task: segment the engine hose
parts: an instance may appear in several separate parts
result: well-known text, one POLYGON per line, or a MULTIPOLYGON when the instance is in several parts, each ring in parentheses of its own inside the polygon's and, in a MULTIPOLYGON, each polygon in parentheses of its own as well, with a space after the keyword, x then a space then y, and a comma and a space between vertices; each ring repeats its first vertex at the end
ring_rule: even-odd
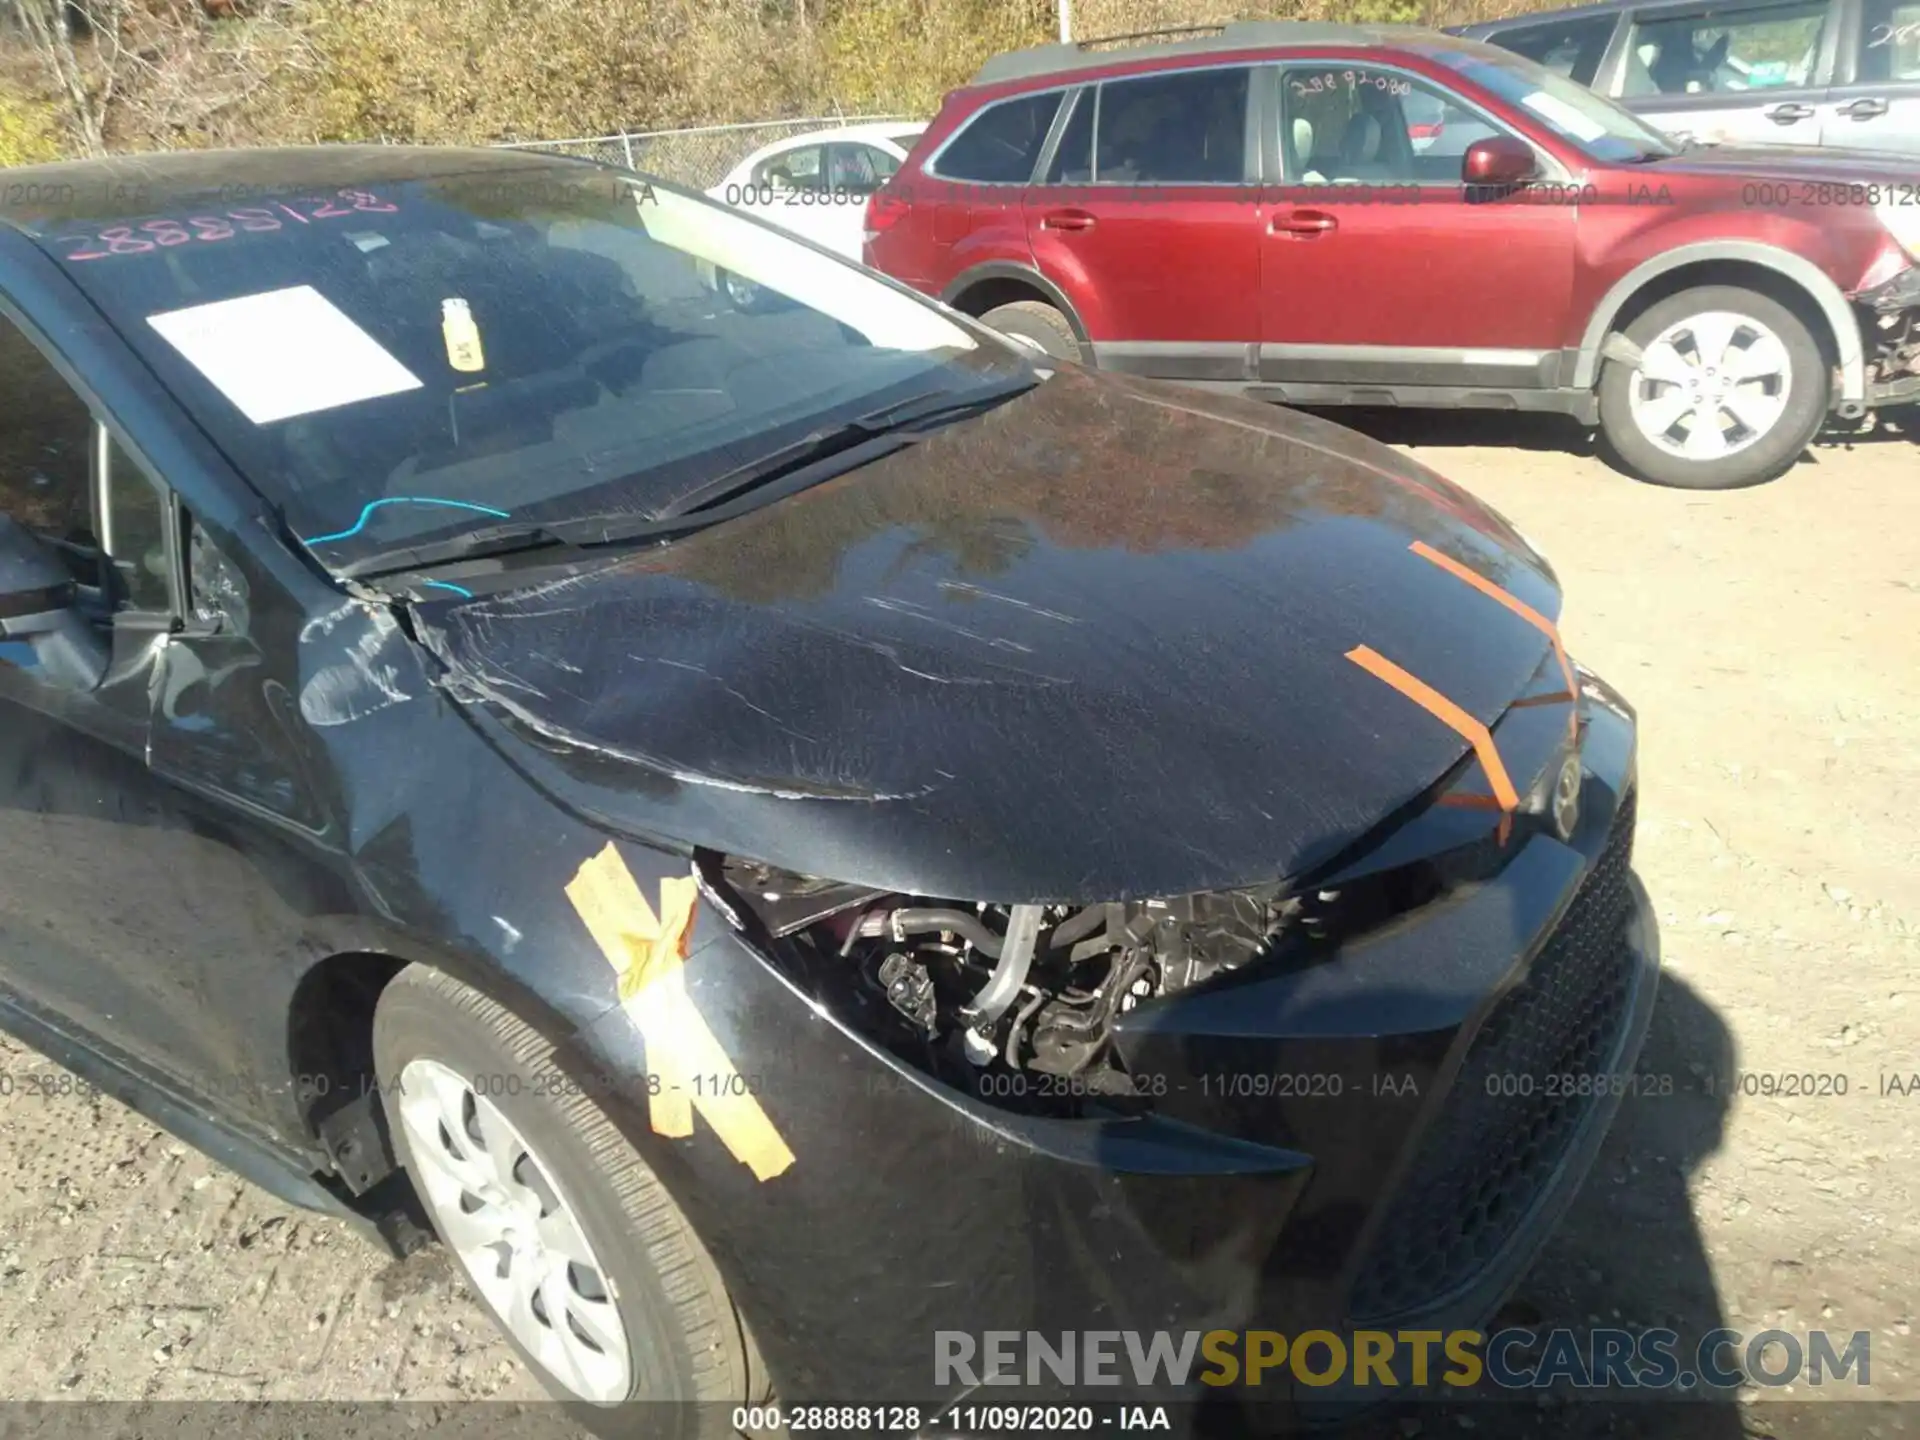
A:
POLYGON ((997 960, 1002 955, 1003 939, 993 932, 976 916, 960 910, 905 908, 871 914, 862 919, 855 931, 864 938, 890 937, 900 941, 910 934, 950 932, 962 935, 981 953, 997 960))
POLYGON ((1101 925, 1106 917, 1106 906, 1094 905, 1083 909, 1054 928, 1049 937, 1049 949, 1057 949, 1071 944, 1090 934, 1101 925))
POLYGON ((1043 910, 1041 905, 1013 905, 1010 910, 1008 928, 1002 953, 988 981, 962 1011, 962 1017, 971 1029, 981 1030, 991 1026, 1010 1008, 1024 985, 1037 942, 1043 910))
POLYGON ((1036 989, 1017 1013, 1007 1035, 1005 1051, 1006 1062, 1010 1068, 1019 1069, 1018 1048, 1026 1025, 1046 1001, 1045 993, 1036 989))

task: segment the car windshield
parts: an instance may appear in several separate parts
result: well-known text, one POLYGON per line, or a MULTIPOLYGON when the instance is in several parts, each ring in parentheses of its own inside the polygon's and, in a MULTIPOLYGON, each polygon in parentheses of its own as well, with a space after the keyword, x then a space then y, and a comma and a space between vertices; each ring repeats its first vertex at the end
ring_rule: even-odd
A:
POLYGON ((48 230, 44 243, 291 529, 334 573, 363 572, 382 554, 454 539, 479 527, 595 520, 630 526, 669 509, 721 474, 747 470, 823 431, 909 401, 916 412, 999 390, 1030 371, 1011 349, 983 340, 929 303, 701 198, 609 170, 542 164, 338 190, 191 196, 158 215, 86 220, 48 230))
POLYGON ((1597 161, 1619 162, 1671 156, 1680 152, 1674 142, 1621 107, 1572 80, 1519 55, 1490 46, 1436 45, 1421 52, 1526 113, 1597 161))

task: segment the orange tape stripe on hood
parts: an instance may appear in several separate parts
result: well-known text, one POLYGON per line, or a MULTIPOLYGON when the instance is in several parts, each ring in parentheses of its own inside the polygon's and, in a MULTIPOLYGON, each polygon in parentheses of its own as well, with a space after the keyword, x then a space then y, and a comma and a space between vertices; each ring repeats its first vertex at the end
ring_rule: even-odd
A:
POLYGON ((1507 608, 1543 633, 1551 643, 1567 686, 1568 698, 1576 708, 1569 713, 1569 734, 1577 732, 1577 700, 1579 689, 1569 658, 1555 624, 1502 587, 1461 562, 1436 550, 1421 540, 1410 545, 1412 552, 1431 562, 1507 608))
POLYGON ((1441 693, 1364 644, 1346 653, 1346 658, 1394 688, 1450 727, 1471 745, 1487 776, 1495 797, 1506 812, 1513 812, 1519 809, 1519 798, 1488 728, 1441 693))

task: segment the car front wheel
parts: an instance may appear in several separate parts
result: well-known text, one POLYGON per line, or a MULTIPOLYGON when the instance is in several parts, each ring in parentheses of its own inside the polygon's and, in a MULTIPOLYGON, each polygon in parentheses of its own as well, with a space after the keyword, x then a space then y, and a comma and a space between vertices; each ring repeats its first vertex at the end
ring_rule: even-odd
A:
POLYGON ((1599 386, 1600 424, 1608 442, 1630 470, 1655 484, 1695 489, 1725 489, 1760 483, 1777 477, 1794 463, 1820 428, 1830 401, 1829 367, 1809 327, 1787 307, 1764 295, 1732 286, 1705 286, 1678 293, 1653 304, 1624 331, 1641 353, 1637 364, 1608 359, 1599 386))
MULTIPOLYGON (((394 1145, 440 1237, 457 1258, 473 1290, 540 1381, 600 1434, 623 1434, 638 1412, 611 1408, 631 1400, 740 1403, 761 1397, 757 1356, 712 1261, 653 1173, 582 1086, 561 1079, 552 1048, 536 1031, 490 997, 440 972, 416 965, 395 978, 381 996, 374 1022, 375 1063, 394 1145)), ((695 1434, 717 1406, 645 1406, 644 1417, 655 1433, 695 1434)))

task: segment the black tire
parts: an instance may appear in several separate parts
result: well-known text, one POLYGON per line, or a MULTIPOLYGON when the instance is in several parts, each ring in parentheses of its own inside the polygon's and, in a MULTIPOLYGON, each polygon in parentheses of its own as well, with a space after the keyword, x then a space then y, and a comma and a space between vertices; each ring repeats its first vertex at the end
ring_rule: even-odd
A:
POLYGON ((618 1407, 591 1404, 566 1390, 515 1337, 476 1285, 468 1285, 522 1360, 582 1424, 602 1435, 648 1434, 689 1436, 728 1433, 731 1406, 768 1399, 760 1358, 708 1253, 651 1170, 589 1095, 591 1085, 539 1085, 538 1077, 558 1074, 552 1047, 531 1027, 493 999, 443 973, 416 964, 398 975, 382 992, 373 1024, 375 1063, 396 1155, 412 1175, 419 1169, 397 1110, 398 1080, 409 1060, 434 1059, 463 1077, 502 1077, 519 1082, 488 1086, 487 1098, 535 1149, 538 1162, 563 1194, 608 1276, 631 1358, 630 1402, 705 1402, 618 1407))
POLYGON ((1052 358, 1073 363, 1086 363, 1082 348, 1069 321, 1058 309, 1042 301, 1020 301, 998 307, 980 317, 981 323, 1019 342, 1024 342, 1052 358))
POLYGON ((1745 447, 1713 460, 1690 460, 1664 450, 1641 432, 1630 411, 1636 372, 1617 360, 1606 360, 1599 382, 1599 419, 1605 439, 1624 466, 1641 479, 1664 486, 1704 490, 1730 489, 1758 484, 1778 477, 1796 462, 1820 428, 1828 412, 1831 395, 1830 365, 1808 325, 1785 305, 1760 293, 1733 286, 1703 286, 1677 293, 1653 304, 1624 330, 1627 338, 1643 348, 1676 322, 1710 310, 1741 314, 1769 328, 1780 340, 1789 358, 1786 406, 1771 428, 1745 447))

